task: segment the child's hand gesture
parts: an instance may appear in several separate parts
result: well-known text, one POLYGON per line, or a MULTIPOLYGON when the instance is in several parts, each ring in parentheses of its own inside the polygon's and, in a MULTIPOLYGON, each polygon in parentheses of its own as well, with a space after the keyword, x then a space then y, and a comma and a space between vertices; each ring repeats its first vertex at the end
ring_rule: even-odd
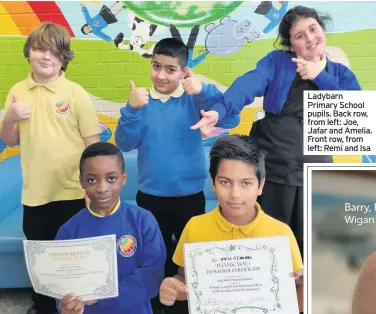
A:
POLYGON ((293 62, 297 63, 297 71, 303 80, 314 80, 323 69, 321 64, 320 66, 320 63, 317 63, 305 60, 304 59, 292 58, 293 62))
POLYGON ((202 84, 201 82, 188 67, 186 71, 186 76, 182 81, 182 85, 185 91, 190 95, 198 94, 201 92, 202 88, 202 84))
POLYGON ((300 269, 300 270, 290 273, 290 277, 294 277, 296 286, 297 296, 299 311, 302 312, 304 311, 304 273, 303 269, 300 269))
POLYGON ((290 273, 290 276, 293 277, 294 277, 296 285, 298 286, 299 285, 303 285, 304 281, 304 273, 303 269, 301 269, 295 272, 290 273))
POLYGON ((160 287, 160 294, 159 292, 160 302, 163 304, 169 306, 173 305, 175 301, 176 301, 179 294, 180 293, 186 293, 186 287, 184 283, 178 279, 173 277, 169 277, 164 279, 160 287))
POLYGON ((219 118, 219 116, 218 112, 213 110, 207 111, 202 110, 200 111, 202 118, 196 125, 191 126, 192 131, 193 130, 200 129, 201 132, 204 138, 208 137, 211 133, 213 129, 218 122, 219 118))
POLYGON ((70 293, 66 295, 60 300, 59 307, 61 311, 61 314, 82 314, 84 311, 84 307, 85 303, 80 296, 77 299, 73 293, 70 293))
POLYGON ((12 122, 15 123, 20 121, 25 120, 30 118, 30 109, 29 105, 18 101, 17 97, 14 94, 12 97, 12 102, 9 107, 7 114, 7 115, 12 122))
POLYGON ((149 93, 146 88, 136 88, 136 87, 133 81, 130 81, 130 89, 131 93, 130 94, 129 103, 133 108, 138 109, 148 104, 149 100, 149 93))

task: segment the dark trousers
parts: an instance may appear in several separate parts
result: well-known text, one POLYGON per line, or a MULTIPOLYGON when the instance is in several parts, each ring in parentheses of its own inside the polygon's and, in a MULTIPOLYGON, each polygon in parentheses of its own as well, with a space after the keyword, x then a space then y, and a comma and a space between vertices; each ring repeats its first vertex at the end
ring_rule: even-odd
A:
MULTIPOLYGON (((205 197, 202 191, 196 194, 182 197, 162 197, 154 196, 138 191, 136 198, 138 206, 147 209, 152 212, 158 223, 166 246, 167 258, 165 266, 165 277, 170 277, 177 274, 178 266, 173 263, 172 257, 183 230, 188 221, 194 216, 200 215, 205 213, 205 197), (174 235, 176 242, 172 240, 174 235)), ((186 301, 182 302, 176 302, 174 306, 168 307, 162 306, 159 302, 159 297, 156 297, 152 302, 153 309, 156 314, 158 310, 163 309, 165 314, 183 314, 188 313, 188 306, 186 301)))
MULTIPOLYGON (((83 208, 87 206, 84 199, 77 199, 79 200, 60 201, 52 202, 39 206, 31 207, 23 204, 24 209, 23 222, 23 230, 25 235, 28 240, 54 240, 60 227, 83 208)), ((55 299, 33 292, 32 297, 33 303, 34 301, 33 307, 42 314, 51 314, 57 312, 55 299)))
POLYGON ((272 217, 289 225, 293 232, 297 241, 302 258, 303 258, 304 238, 304 231, 303 227, 304 223, 303 212, 303 187, 285 185, 272 182, 266 181, 264 186, 262 195, 258 199, 258 201, 265 212, 272 217))

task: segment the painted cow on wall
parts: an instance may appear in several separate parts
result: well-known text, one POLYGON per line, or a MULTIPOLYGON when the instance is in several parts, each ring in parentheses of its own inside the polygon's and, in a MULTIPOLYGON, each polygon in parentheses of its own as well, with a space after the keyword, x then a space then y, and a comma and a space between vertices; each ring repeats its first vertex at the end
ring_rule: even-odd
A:
POLYGON ((149 49, 144 49, 145 45, 150 39, 156 30, 158 25, 148 23, 148 22, 141 19, 135 16, 133 23, 132 28, 132 34, 130 40, 129 45, 123 44, 124 36, 121 32, 114 40, 116 46, 120 49, 129 49, 136 52, 142 56, 146 58, 152 58, 152 53, 154 46, 149 49))

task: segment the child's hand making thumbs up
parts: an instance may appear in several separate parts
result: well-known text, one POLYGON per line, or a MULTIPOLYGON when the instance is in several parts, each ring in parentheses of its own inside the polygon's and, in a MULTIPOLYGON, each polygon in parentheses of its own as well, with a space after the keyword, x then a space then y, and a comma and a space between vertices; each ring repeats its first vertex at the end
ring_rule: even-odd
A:
POLYGON ((146 88, 136 88, 136 87, 133 81, 130 81, 130 92, 131 90, 129 101, 130 106, 136 109, 138 109, 148 104, 149 100, 149 93, 146 88))
POLYGON ((12 94, 12 102, 10 105, 7 113, 8 119, 14 123, 24 120, 29 119, 30 117, 30 108, 28 104, 21 102, 19 102, 16 96, 12 94))
POLYGON ((182 85, 185 91, 190 95, 198 94, 201 92, 202 88, 202 84, 201 82, 188 67, 185 72, 186 72, 186 76, 182 81, 182 85))

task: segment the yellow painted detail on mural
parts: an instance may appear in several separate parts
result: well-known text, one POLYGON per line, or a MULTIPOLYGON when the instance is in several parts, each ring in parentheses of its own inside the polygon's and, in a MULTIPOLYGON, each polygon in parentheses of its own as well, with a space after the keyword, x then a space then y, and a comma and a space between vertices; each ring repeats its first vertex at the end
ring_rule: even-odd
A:
POLYGON ((251 122, 255 120, 256 118, 256 113, 263 110, 262 109, 261 107, 249 107, 244 109, 243 109, 241 113, 241 121, 247 122, 251 122))
POLYGON ((8 147, 5 149, 6 155, 7 153, 7 158, 11 157, 12 156, 17 155, 21 152, 20 151, 19 147, 8 147))
POLYGON ((111 117, 111 122, 112 124, 116 124, 117 126, 118 122, 118 118, 116 117, 111 117))
POLYGON ((4 151, 0 153, 0 163, 4 160, 6 159, 6 150, 4 150, 4 151))
POLYGON ((115 133, 116 127, 118 125, 114 124, 110 124, 108 125, 107 125, 109 129, 110 129, 113 134, 115 133))
POLYGON ((8 13, 12 18, 14 22, 19 30, 21 35, 27 35, 31 33, 41 23, 39 19, 35 14, 33 10, 27 2, 21 1, 17 2, 13 1, 3 2, 3 6, 8 13))
POLYGON ((111 123, 112 117, 101 114, 97 114, 98 118, 100 121, 101 122, 107 125, 111 123))
POLYGON ((230 130, 229 131, 230 135, 231 134, 248 135, 249 134, 250 126, 250 122, 240 122, 238 127, 234 128, 230 130))
POLYGON ((0 35, 20 35, 20 32, 17 26, 2 4, 0 2, 0 35))

